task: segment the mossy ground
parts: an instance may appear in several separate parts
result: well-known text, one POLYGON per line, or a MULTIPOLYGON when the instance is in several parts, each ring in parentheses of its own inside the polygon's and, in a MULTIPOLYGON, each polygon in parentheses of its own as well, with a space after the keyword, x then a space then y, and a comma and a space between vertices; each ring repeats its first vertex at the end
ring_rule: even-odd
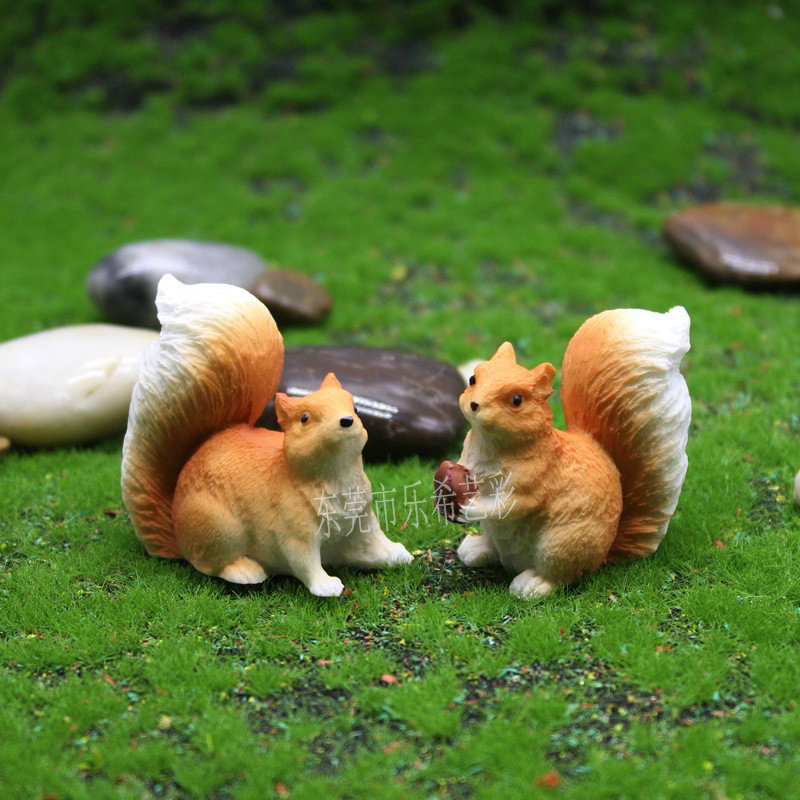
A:
POLYGON ((606 569, 540 603, 512 599, 503 573, 465 569, 452 555, 463 530, 433 520, 406 523, 402 488, 419 480, 425 493, 437 463, 413 460, 367 468, 374 485, 396 490, 396 520, 387 530, 419 555, 411 566, 375 575, 342 570, 350 595, 320 601, 286 578, 246 592, 144 554, 119 503, 120 438, 92 447, 11 454, 0 467, 0 793, 6 798, 520 797, 800 797, 800 522, 788 488, 800 463, 800 303, 798 296, 709 287, 673 258, 658 236, 666 213, 694 199, 743 198, 796 203, 800 194, 800 28, 794 3, 752 3, 665 6, 613 4, 581 17, 543 3, 536 21, 491 16, 467 4, 425 3, 401 32, 419 34, 410 46, 387 21, 371 39, 351 13, 317 14, 280 21, 292 67, 241 83, 259 57, 237 31, 267 23, 227 16, 221 2, 170 17, 154 34, 120 12, 89 27, 65 8, 28 19, 19 6, 0 43, 4 87, 0 112, 1 339, 99 317, 85 295, 84 278, 92 262, 123 243, 168 235, 223 240, 254 248, 272 260, 316 275, 336 298, 334 312, 322 328, 286 330, 287 343, 338 342, 404 347, 455 362, 489 355, 504 338, 515 342, 522 363, 559 362, 569 338, 584 318, 607 307, 688 308, 694 325, 685 371, 694 401, 687 482, 668 536, 653 558, 606 569), (456 10, 466 11, 460 30, 445 30, 456 10), (234 65, 222 90, 217 85, 220 64, 234 65))

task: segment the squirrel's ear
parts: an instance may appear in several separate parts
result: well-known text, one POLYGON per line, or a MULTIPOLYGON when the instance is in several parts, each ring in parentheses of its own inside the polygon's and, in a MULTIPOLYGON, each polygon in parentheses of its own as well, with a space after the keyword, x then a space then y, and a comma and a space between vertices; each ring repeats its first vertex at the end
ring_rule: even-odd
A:
POLYGON ((509 360, 516 363, 516 355, 513 347, 511 343, 507 341, 500 346, 492 358, 492 360, 509 360))
POLYGON ((285 430, 290 418, 292 401, 285 393, 277 393, 275 397, 275 407, 277 419, 281 429, 285 430))
POLYGON ((320 388, 336 388, 340 389, 342 388, 341 384, 338 380, 333 372, 329 372, 326 376, 321 385, 320 388))
POLYGON ((543 363, 530 370, 533 391, 536 397, 543 401, 550 397, 554 391, 552 385, 556 372, 554 366, 549 363, 543 363))

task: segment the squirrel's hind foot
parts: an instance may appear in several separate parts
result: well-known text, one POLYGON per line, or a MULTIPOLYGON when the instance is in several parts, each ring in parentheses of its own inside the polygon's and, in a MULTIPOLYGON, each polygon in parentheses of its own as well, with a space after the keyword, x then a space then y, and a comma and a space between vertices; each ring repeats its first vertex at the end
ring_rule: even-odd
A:
POLYGON ((219 577, 229 582, 237 584, 257 584, 266 580, 267 575, 263 568, 255 561, 247 557, 240 557, 229 564, 220 572, 219 577))
POLYGON ((552 593, 558 585, 536 574, 534 570, 528 569, 517 575, 511 583, 509 588, 511 593, 521 599, 526 600, 546 596, 552 593))

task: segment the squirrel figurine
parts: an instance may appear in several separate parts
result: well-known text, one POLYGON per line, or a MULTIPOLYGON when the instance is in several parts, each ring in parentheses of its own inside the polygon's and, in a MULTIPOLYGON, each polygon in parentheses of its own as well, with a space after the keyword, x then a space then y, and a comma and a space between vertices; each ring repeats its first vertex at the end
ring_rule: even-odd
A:
POLYGON ((162 328, 159 338, 145 352, 131 402, 122 463, 122 495, 136 533, 150 554, 171 559, 184 558, 202 573, 240 584, 262 583, 269 574, 290 574, 300 579, 314 596, 339 596, 344 588, 340 579, 327 573, 324 566, 345 565, 374 568, 412 562, 406 547, 386 538, 372 509, 372 491, 360 457, 368 436, 354 409, 353 398, 330 372, 318 390, 301 398, 276 393, 283 366, 283 340, 267 308, 243 288, 219 284, 185 285, 168 274, 159 281, 156 303, 162 328), (252 426, 274 395, 282 433, 252 426))
POLYGON ((635 309, 604 311, 585 322, 569 343, 562 367, 562 395, 567 431, 555 429, 549 402, 556 369, 548 362, 529 370, 518 364, 512 344, 504 342, 490 360, 479 364, 460 398, 460 408, 470 424, 458 465, 445 461, 435 476, 436 508, 445 518, 462 523, 481 522, 481 535, 467 535, 457 551, 462 563, 475 567, 498 563, 515 575, 509 590, 522 599, 548 595, 558 586, 573 584, 586 574, 622 557, 642 557, 655 552, 674 513, 689 461, 685 453, 692 407, 686 383, 679 371, 680 361, 689 348, 690 319, 684 308, 677 307, 664 314, 635 309))

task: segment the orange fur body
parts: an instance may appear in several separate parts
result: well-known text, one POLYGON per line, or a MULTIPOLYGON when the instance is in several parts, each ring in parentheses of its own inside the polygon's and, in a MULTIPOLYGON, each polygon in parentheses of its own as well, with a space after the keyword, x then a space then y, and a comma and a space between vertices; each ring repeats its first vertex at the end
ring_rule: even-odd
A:
POLYGON ((132 402, 123 460, 123 496, 137 533, 152 554, 189 560, 199 571, 237 583, 259 583, 270 574, 294 574, 317 596, 339 595, 344 587, 339 579, 325 572, 325 565, 346 564, 372 569, 412 561, 404 546, 385 537, 372 509, 372 493, 360 456, 368 435, 354 409, 353 398, 330 373, 318 391, 304 397, 275 396, 282 433, 253 428, 253 423, 274 392, 282 370, 283 342, 266 308, 241 289, 208 285, 183 286, 170 278, 164 291, 176 295, 162 303, 166 311, 161 338, 143 366, 132 402), (217 302, 215 291, 231 295, 230 302, 217 302))
POLYGON ((685 448, 691 403, 677 365, 688 346, 688 318, 681 308, 663 316, 631 310, 604 313, 588 321, 571 341, 563 366, 563 395, 568 431, 554 429, 549 401, 555 369, 548 363, 529 370, 517 364, 512 346, 505 342, 491 360, 480 364, 460 400, 461 410, 473 427, 466 437, 460 463, 474 473, 479 493, 464 506, 461 521, 481 522, 481 536, 467 536, 459 549, 460 559, 472 567, 498 562, 515 575, 510 591, 524 598, 549 594, 558 585, 570 585, 607 562, 626 555, 643 556, 656 550, 677 502, 686 467, 685 448))

